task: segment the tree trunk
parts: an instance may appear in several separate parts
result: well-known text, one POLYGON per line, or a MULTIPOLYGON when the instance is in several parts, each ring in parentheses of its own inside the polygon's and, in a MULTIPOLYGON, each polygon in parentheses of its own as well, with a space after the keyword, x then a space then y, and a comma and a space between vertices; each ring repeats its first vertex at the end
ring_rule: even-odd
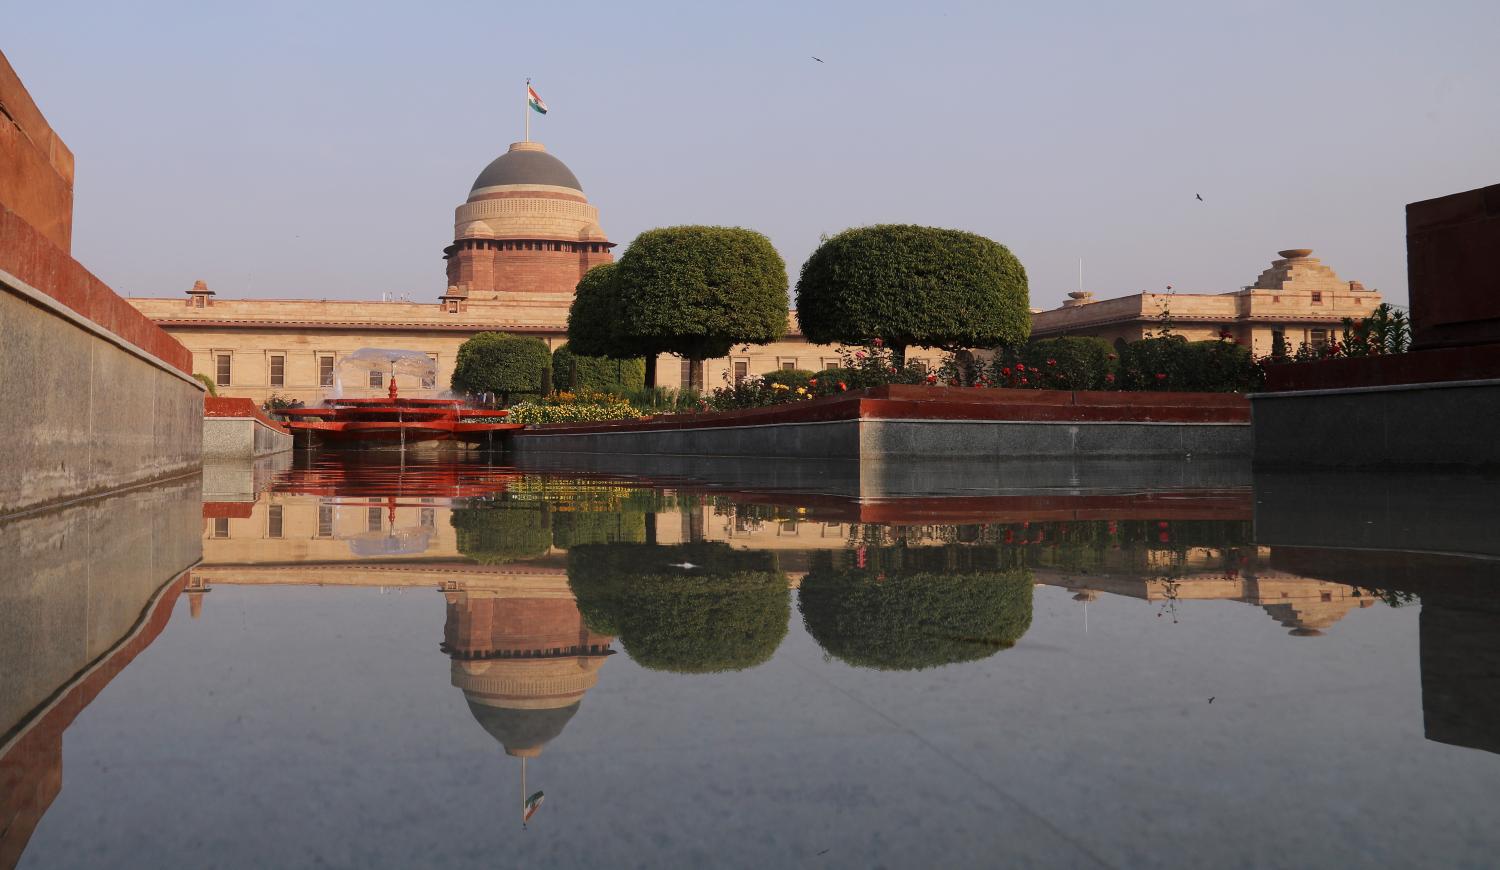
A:
POLYGON ((906 360, 906 351, 907 345, 903 344, 890 344, 893 357, 892 363, 898 370, 904 369, 906 360))
POLYGON ((654 389, 657 385, 657 359, 655 354, 648 354, 645 358, 645 387, 654 389))
POLYGON ((654 512, 649 512, 644 514, 646 543, 650 545, 655 545, 658 539, 657 532, 657 521, 658 515, 654 512))

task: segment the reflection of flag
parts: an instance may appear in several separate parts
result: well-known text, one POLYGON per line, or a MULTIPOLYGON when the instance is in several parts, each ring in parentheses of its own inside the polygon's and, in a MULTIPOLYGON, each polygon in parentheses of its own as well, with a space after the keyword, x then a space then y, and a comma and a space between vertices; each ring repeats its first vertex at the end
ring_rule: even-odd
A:
POLYGON ((530 820, 542 803, 545 795, 542 791, 538 791, 526 799, 524 804, 523 823, 530 820))
POLYGON ((537 112, 541 114, 547 114, 548 108, 536 92, 528 85, 527 89, 528 101, 530 107, 537 112))

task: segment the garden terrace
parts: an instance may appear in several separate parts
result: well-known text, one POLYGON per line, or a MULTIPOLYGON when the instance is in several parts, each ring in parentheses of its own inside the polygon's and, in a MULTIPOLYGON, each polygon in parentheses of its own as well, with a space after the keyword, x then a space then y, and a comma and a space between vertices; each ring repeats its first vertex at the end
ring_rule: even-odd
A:
POLYGON ((1249 455, 1249 405, 1242 395, 1213 393, 1140 393, 990 389, 887 385, 836 396, 762 408, 603 422, 535 425, 513 435, 511 443, 520 455, 563 452, 881 459, 895 457, 951 459, 1086 456, 1249 455))

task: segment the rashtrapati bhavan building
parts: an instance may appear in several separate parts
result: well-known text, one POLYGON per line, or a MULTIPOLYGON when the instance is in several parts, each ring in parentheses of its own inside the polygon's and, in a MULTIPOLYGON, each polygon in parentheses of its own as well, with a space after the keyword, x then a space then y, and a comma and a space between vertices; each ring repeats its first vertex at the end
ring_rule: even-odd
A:
MULTIPOLYGON (((517 142, 482 170, 455 215, 454 240, 445 250, 447 288, 431 302, 288 299, 221 299, 200 280, 183 297, 131 299, 135 306, 193 352, 195 370, 213 379, 222 393, 262 401, 274 393, 316 405, 337 385, 346 396, 383 394, 388 386, 380 373, 361 373, 357 384, 340 377, 340 359, 363 347, 420 351, 435 359, 437 375, 430 383, 399 383, 402 396, 435 396, 448 390, 459 346, 479 331, 502 331, 539 337, 555 348, 566 341, 567 314, 577 282, 590 267, 613 261, 613 247, 575 174, 539 142, 517 142)), ((1270 352, 1275 332, 1282 332, 1290 347, 1326 340, 1344 317, 1361 317, 1381 302, 1379 294, 1342 279, 1303 249, 1286 251, 1250 286, 1227 294, 1138 294, 1099 302, 1079 290, 1060 309, 1033 312, 1034 336, 1093 335, 1111 340, 1138 338, 1158 325, 1163 307, 1169 308, 1175 331, 1191 339, 1216 337, 1225 329, 1260 355, 1270 352)), ((806 343, 792 317, 785 340, 767 345, 736 348, 729 357, 705 361, 693 372, 687 362, 666 355, 658 361, 658 384, 714 388, 729 379, 785 368, 824 369, 839 363, 838 347, 806 343)), ((908 358, 936 363, 942 353, 913 348, 908 358)))

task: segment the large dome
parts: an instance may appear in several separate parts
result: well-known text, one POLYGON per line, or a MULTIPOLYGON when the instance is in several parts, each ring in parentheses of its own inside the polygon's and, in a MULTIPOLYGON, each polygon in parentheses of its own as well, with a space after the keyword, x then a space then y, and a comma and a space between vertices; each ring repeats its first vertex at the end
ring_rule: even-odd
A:
POLYGON ((581 185, 571 170, 561 161, 545 151, 540 142, 518 142, 512 144, 507 152, 494 160, 479 174, 471 189, 471 193, 486 188, 507 185, 546 185, 568 188, 582 192, 581 185))

